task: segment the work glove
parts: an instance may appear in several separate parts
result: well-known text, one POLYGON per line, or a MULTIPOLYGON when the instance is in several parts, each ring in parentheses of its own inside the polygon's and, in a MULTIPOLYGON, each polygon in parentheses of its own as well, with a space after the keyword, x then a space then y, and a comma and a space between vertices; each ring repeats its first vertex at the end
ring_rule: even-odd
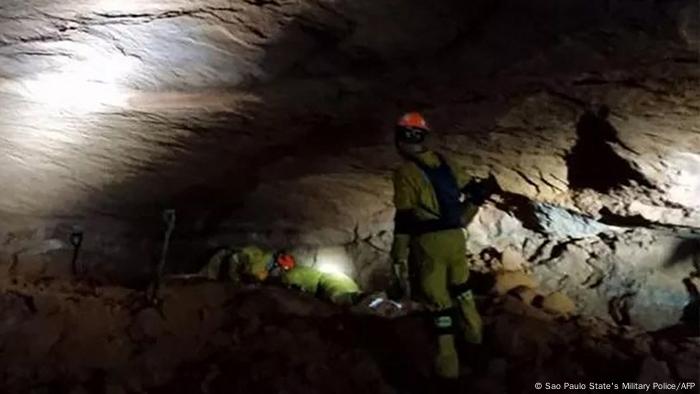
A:
POLYGON ((411 292, 409 276, 408 269, 408 262, 405 260, 397 260, 399 261, 394 261, 392 265, 394 277, 397 284, 400 294, 400 298, 407 299, 411 299, 411 292))

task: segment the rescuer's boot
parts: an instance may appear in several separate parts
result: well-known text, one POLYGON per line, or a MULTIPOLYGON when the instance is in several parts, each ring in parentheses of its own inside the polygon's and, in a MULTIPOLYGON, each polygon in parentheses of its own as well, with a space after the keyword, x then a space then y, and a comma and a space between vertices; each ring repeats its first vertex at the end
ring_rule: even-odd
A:
POLYGON ((439 377, 447 379, 457 379, 459 376, 459 362, 457 352, 455 348, 454 339, 454 335, 442 335, 438 337, 438 349, 434 364, 435 372, 439 377))
POLYGON ((434 360, 434 370, 438 377, 449 379, 455 379, 459 377, 459 362, 454 339, 454 318, 455 312, 453 308, 437 311, 433 314, 433 322, 437 338, 437 353, 434 360))

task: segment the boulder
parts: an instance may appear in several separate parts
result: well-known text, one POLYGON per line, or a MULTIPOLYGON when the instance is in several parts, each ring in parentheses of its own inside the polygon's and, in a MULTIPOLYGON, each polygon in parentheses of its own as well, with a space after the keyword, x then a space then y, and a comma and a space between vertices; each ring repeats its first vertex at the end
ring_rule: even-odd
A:
POLYGON ((508 294, 514 296, 519 299, 524 303, 528 305, 535 306, 539 306, 536 304, 541 304, 542 296, 538 294, 535 290, 524 286, 519 286, 511 290, 510 290, 508 294))
POLYGON ((493 290, 497 295, 504 295, 516 288, 521 286, 532 289, 537 288, 537 283, 530 275, 520 271, 518 272, 505 272, 499 273, 496 277, 495 284, 493 290))
POLYGON ((538 308, 530 304, 525 303, 513 296, 508 296, 503 298, 498 306, 498 313, 512 314, 514 315, 523 316, 542 321, 549 321, 553 320, 553 315, 549 314, 538 308))
POLYGON ((568 315, 573 314, 576 310, 576 306, 574 302, 565 294, 561 292, 554 292, 544 297, 542 304, 542 307, 546 312, 559 315, 568 315))
POLYGON ((503 252, 501 258, 502 266, 505 271, 519 271, 523 269, 527 266, 528 262, 522 255, 519 251, 512 247, 507 247, 503 252))
POLYGON ((593 236, 608 229, 608 227, 590 218, 556 205, 544 203, 536 203, 534 206, 534 215, 537 219, 537 224, 541 230, 555 238, 581 238, 593 236))

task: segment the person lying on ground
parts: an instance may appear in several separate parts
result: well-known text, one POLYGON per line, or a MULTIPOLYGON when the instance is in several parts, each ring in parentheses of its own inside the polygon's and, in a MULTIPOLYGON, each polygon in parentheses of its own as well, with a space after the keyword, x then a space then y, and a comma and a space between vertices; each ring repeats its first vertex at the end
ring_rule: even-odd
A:
POLYGON ((382 304, 388 304, 395 309, 400 309, 400 305, 389 300, 383 293, 375 294, 364 293, 353 279, 345 275, 337 273, 324 273, 313 267, 298 265, 293 255, 283 251, 277 251, 265 250, 257 246, 248 246, 241 248, 223 248, 217 251, 200 271, 199 275, 216 280, 226 280, 237 284, 250 283, 278 283, 288 288, 295 289, 315 296, 341 306, 365 306, 375 310, 382 304))

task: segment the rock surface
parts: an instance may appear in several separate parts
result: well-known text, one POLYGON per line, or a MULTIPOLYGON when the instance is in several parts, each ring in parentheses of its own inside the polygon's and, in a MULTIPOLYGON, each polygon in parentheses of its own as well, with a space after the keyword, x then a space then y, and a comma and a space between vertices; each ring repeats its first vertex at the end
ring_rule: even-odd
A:
POLYGON ((72 252, 68 236, 77 230, 85 233, 79 261, 88 277, 137 285, 148 277, 162 239, 161 208, 175 207, 179 216, 168 269, 190 272, 210 247, 231 243, 253 242, 303 250, 308 264, 321 264, 319 248, 343 248, 351 265, 344 268, 370 289, 386 286, 392 217, 390 171, 399 158, 393 153, 391 123, 401 111, 417 109, 425 112, 436 130, 435 146, 454 156, 463 171, 476 176, 495 175, 505 192, 484 207, 470 227, 469 253, 476 256, 489 247, 504 255, 498 266, 474 265, 480 269, 531 269, 546 291, 565 291, 585 313, 604 317, 621 308, 632 323, 652 329, 676 322, 689 296, 682 282, 699 250, 700 205, 700 88, 698 4, 688 0, 662 2, 612 1, 442 1, 437 4, 416 1, 202 1, 100 2, 5 1, 0 7, 0 170, 0 257, 9 276, 70 276, 72 252))
POLYGON ((550 313, 558 314, 563 315, 569 315, 573 314, 576 310, 576 306, 574 302, 561 292, 555 292, 550 294, 543 298, 542 304, 542 308, 546 311, 550 313))
MULTIPOLYGON (((300 293, 272 287, 250 287, 236 289, 222 282, 167 282, 160 310, 143 303, 143 293, 116 287, 90 287, 88 283, 46 280, 34 283, 1 281, 0 303, 4 318, 0 340, 3 362, 0 366, 0 391, 8 393, 33 392, 104 393, 228 393, 232 392, 289 393, 423 393, 432 392, 438 383, 429 377, 433 350, 432 332, 421 315, 403 316, 391 319, 355 314, 300 293)), ((477 352, 467 349, 463 359, 465 376, 459 383, 464 390, 491 392, 530 392, 536 381, 562 382, 583 379, 625 382, 637 379, 668 379, 672 381, 697 382, 700 345, 696 339, 667 332, 651 334, 631 328, 623 329, 597 318, 553 320, 550 315, 508 296, 500 300, 483 300, 479 306, 486 324, 485 345, 477 352)))
POLYGON ((496 275, 495 282, 493 290, 496 294, 503 295, 515 289, 522 287, 528 289, 533 289, 538 287, 537 282, 527 274, 519 272, 507 272, 496 275))

